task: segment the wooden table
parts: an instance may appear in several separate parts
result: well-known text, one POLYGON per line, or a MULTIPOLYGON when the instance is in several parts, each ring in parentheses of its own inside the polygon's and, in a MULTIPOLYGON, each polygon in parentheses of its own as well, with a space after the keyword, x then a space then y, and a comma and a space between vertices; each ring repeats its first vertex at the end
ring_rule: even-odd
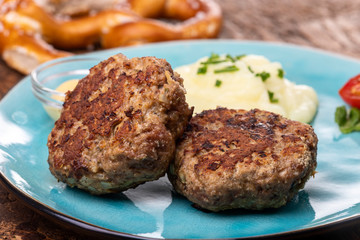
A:
MULTIPOLYGON (((354 0, 263 0, 218 0, 223 9, 224 19, 222 31, 219 37, 224 38, 286 42, 328 50, 360 59, 360 0, 354 0)), ((0 185, 0 239, 50 239, 54 240, 67 239, 89 239, 89 238, 62 227, 35 212, 24 205, 0 185)), ((342 239, 351 240, 360 239, 360 219, 354 222, 334 228, 309 233, 308 239, 342 239)), ((0 61, 0 99, 24 76, 5 66, 4 62, 0 61)), ((298 236, 292 236, 288 239, 292 239, 298 236)))

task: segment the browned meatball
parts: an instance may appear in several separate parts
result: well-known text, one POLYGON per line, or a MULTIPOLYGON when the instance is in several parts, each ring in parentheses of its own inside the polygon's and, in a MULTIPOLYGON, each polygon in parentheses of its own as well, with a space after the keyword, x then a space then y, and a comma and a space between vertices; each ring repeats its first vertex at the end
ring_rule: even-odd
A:
POLYGON ((177 148, 175 161, 170 165, 169 177, 176 191, 183 195, 200 207, 208 210, 215 211, 236 208, 254 209, 277 208, 286 204, 302 188, 310 176, 314 174, 316 166, 317 142, 317 137, 310 125, 286 119, 277 114, 256 109, 250 111, 219 108, 218 109, 205 111, 192 118, 186 131, 177 148))
POLYGON ((164 60, 153 57, 147 57, 128 59, 121 53, 106 60, 91 68, 89 75, 79 81, 75 89, 67 94, 61 115, 48 138, 49 155, 48 160, 52 174, 57 178, 72 187, 77 187, 88 191, 94 194, 101 194, 126 190, 148 181, 157 179, 165 174, 175 150, 175 140, 182 135, 192 113, 185 100, 185 91, 183 87, 183 79, 173 71, 169 63, 164 60))

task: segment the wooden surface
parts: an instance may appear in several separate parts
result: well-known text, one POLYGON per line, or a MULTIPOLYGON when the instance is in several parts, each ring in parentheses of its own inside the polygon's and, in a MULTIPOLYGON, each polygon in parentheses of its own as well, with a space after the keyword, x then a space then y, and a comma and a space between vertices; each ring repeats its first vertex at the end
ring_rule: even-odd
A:
MULTIPOLYGON (((218 0, 223 9, 224 19, 222 31, 219 37, 224 38, 286 42, 328 50, 360 59, 360 0, 233 0, 218 0)), ((70 230, 66 229, 31 210, 9 193, 0 184, 0 239, 49 239, 53 240, 68 239, 89 239, 89 236, 83 236, 70 230)), ((360 239, 360 219, 345 226, 313 232, 307 239, 342 239, 351 240, 360 239)), ((8 67, 0 60, 0 100, 23 76, 8 67)))

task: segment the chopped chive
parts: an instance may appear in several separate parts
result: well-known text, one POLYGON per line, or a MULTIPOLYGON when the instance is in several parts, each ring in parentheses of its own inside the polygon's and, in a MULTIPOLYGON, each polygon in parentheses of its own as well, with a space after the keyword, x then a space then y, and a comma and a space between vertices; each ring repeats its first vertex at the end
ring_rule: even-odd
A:
POLYGON ((204 66, 199 67, 197 71, 197 74, 206 74, 207 70, 207 65, 202 65, 204 66))
POLYGON ((278 76, 279 78, 283 78, 284 76, 284 70, 282 69, 278 69, 278 76))
POLYGON ((229 61, 225 59, 226 60, 214 59, 210 59, 210 57, 207 61, 203 62, 200 63, 205 65, 208 64, 216 64, 224 62, 225 62, 229 61))
POLYGON ((219 54, 211 53, 210 58, 209 56, 209 60, 219 59, 218 58, 220 57, 219 54))
POLYGON ((264 71, 260 73, 258 73, 254 76, 261 77, 262 81, 264 82, 270 77, 270 73, 264 71))
POLYGON ((210 64, 215 64, 227 61, 228 60, 223 60, 219 59, 219 55, 214 53, 211 53, 210 57, 204 62, 199 63, 202 65, 202 66, 198 68, 197 74, 206 74, 207 70, 207 65, 210 64))
POLYGON ((241 54, 243 55, 238 55, 235 57, 238 61, 239 60, 246 56, 246 54, 241 54))
POLYGON ((215 83, 215 87, 220 87, 222 83, 222 81, 218 79, 217 79, 215 83))
POLYGON ((219 60, 220 56, 218 54, 212 53, 211 54, 207 59, 205 62, 201 62, 201 64, 206 64, 210 62, 217 61, 219 60))
POLYGON ((229 66, 228 66, 224 68, 220 69, 218 69, 214 70, 214 73, 218 73, 231 72, 238 71, 239 69, 237 66, 233 65, 229 66))
POLYGON ((248 70, 252 73, 254 73, 254 72, 251 67, 252 66, 248 66, 248 70))
MULTIPOLYGON (((204 74, 208 71, 207 70, 208 65, 213 64, 217 64, 225 62, 233 62, 233 63, 245 56, 247 55, 242 55, 236 56, 234 57, 229 54, 228 53, 225 57, 225 59, 218 54, 214 53, 211 53, 210 57, 205 61, 200 63, 202 66, 198 68, 197 74, 204 74)), ((240 69, 234 65, 223 68, 215 70, 214 73, 218 73, 229 72, 237 71, 240 69)))
POLYGON ((273 103, 278 103, 279 101, 279 100, 274 98, 274 92, 272 92, 268 90, 268 94, 270 102, 273 103))
POLYGON ((237 59, 233 57, 229 54, 227 54, 226 57, 226 59, 232 61, 230 62, 235 62, 237 59))

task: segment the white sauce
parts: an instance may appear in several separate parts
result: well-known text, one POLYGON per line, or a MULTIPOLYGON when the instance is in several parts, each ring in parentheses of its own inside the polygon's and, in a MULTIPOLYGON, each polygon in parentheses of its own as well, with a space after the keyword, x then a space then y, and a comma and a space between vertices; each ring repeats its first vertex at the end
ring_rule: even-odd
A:
MULTIPOLYGON (((186 98, 190 106, 194 106, 196 113, 209 109, 214 109, 217 107, 224 107, 236 109, 244 109, 249 110, 253 108, 257 108, 277 113, 293 120, 310 123, 316 113, 318 104, 318 99, 315 91, 311 87, 304 85, 297 85, 284 78, 278 77, 278 71, 283 68, 279 62, 271 62, 263 56, 253 55, 247 55, 234 62, 228 61, 215 64, 207 64, 207 70, 205 74, 197 74, 198 69, 203 66, 202 62, 206 62, 208 57, 201 58, 195 63, 176 68, 175 71, 179 73, 184 80, 184 85, 187 92, 186 98), (234 65, 240 70, 236 71, 221 73, 214 73, 214 70, 223 68, 234 65), (260 76, 255 74, 264 72, 271 74, 264 82, 260 76), (273 99, 279 100, 275 103, 270 101, 269 92, 273 92, 273 99), (217 80, 221 80, 221 86, 214 86, 217 80)), ((220 56, 221 59, 225 59, 225 56, 220 56)))

